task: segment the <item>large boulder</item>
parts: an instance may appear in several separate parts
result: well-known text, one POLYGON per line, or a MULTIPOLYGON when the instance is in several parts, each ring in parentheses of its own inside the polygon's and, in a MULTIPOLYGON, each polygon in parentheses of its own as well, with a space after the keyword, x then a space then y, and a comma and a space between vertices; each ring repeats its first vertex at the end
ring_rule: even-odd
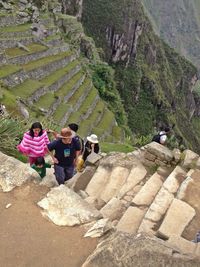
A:
POLYGON ((1 185, 3 191, 5 192, 9 192, 10 191, 17 186, 20 186, 25 182, 32 179, 40 179, 40 177, 36 171, 32 169, 29 165, 23 163, 16 159, 12 157, 10 157, 0 152, 0 163, 1 161, 0 168, 0 187, 1 185))
POLYGON ((43 216, 48 217, 51 221, 57 225, 62 226, 70 226, 77 225, 89 222, 102 217, 99 211, 98 211, 84 200, 80 196, 70 189, 64 185, 60 185, 59 187, 52 188, 45 198, 41 200, 38 205, 45 210, 42 212, 43 216))
POLYGON ((186 256, 180 253, 182 252, 177 250, 174 251, 173 247, 169 246, 163 241, 156 238, 151 238, 147 236, 143 235, 136 236, 117 232, 104 241, 99 244, 93 254, 89 256, 85 263, 81 267, 120 267, 124 266, 129 267, 141 267, 152 266, 156 267, 160 266, 181 267, 185 266, 190 267, 195 267, 200 266, 200 261, 192 256, 186 256))

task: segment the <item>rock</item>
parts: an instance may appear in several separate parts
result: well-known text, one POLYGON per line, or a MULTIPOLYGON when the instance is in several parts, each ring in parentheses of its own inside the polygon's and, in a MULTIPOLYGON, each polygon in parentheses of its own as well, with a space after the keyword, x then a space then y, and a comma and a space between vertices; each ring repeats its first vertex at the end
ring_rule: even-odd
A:
POLYGON ((166 147, 160 144, 155 142, 152 142, 146 146, 147 151, 151 154, 155 155, 158 159, 162 161, 165 160, 168 162, 170 162, 173 158, 173 153, 166 147))
POLYGON ((137 235, 137 236, 124 233, 117 232, 101 242, 97 247, 95 251, 90 255, 82 266, 83 267, 123 267, 121 266, 130 267, 136 266, 141 267, 153 266, 155 267, 162 266, 181 267, 185 266, 190 267, 196 267, 200 265, 200 260, 192 256, 188 257, 182 254, 179 254, 179 257, 175 257, 174 253, 174 248, 169 245, 167 246, 165 242, 156 238, 152 238, 145 235, 137 235))
POLYGON ((91 153, 91 155, 90 153, 86 160, 85 164, 88 165, 96 165, 98 162, 102 157, 101 155, 95 153, 91 153))
POLYGON ((26 0, 19 0, 19 3, 22 4, 27 5, 28 3, 28 1, 26 0))
POLYGON ((185 254, 191 254, 195 253, 196 245, 196 244, 181 237, 182 236, 178 236, 174 234, 173 235, 172 234, 167 242, 167 244, 173 247, 177 250, 185 254))
POLYGON ((110 220, 111 221, 116 220, 121 218, 122 213, 124 209, 124 205, 121 200, 120 200, 116 198, 112 198, 100 211, 104 218, 109 218, 110 220))
POLYGON ((29 17, 29 14, 28 13, 24 11, 25 12, 20 11, 16 13, 19 15, 19 16, 24 18, 29 17))
POLYGON ((102 200, 98 198, 97 200, 95 197, 89 196, 85 198, 85 201, 89 202, 88 203, 93 205, 96 209, 100 210, 105 204, 106 203, 102 200))
POLYGON ((69 187, 75 191, 76 192, 78 192, 80 190, 85 190, 90 181, 96 170, 96 167, 88 166, 82 171, 84 172, 79 172, 75 174, 72 178, 73 179, 70 179, 68 183, 68 187, 69 187))
POLYGON ((128 232, 126 233, 136 234, 142 220, 146 211, 147 210, 142 210, 136 207, 129 207, 124 214, 117 225, 117 230, 119 231, 128 232))
POLYGON ((21 49, 27 51, 25 52, 30 52, 30 50, 25 46, 19 42, 17 42, 17 47, 21 49))
POLYGON ((185 157, 184 158, 183 165, 182 163, 183 167, 188 168, 194 168, 198 159, 199 159, 199 155, 192 151, 188 149, 183 152, 183 153, 185 157))
POLYGON ((38 205, 45 210, 42 212, 43 216, 48 217, 51 221, 57 225, 64 226, 70 226, 77 225, 89 222, 93 220, 98 219, 102 217, 100 213, 95 208, 91 206, 77 194, 68 188, 64 185, 60 185, 59 187, 53 188, 51 189, 46 198, 42 199, 38 204, 38 205))
POLYGON ((2 5, 4 9, 9 11, 10 10, 14 9, 13 8, 11 5, 2 1, 0 1, 1 7, 2 5))
POLYGON ((0 152, 0 163, 1 161, 0 170, 0 187, 1 185, 3 191, 5 192, 9 192, 10 191, 17 186, 20 186, 27 181, 33 179, 37 179, 39 181, 40 177, 37 172, 30 167, 29 165, 25 164, 18 160, 14 158, 8 156, 0 152))
POLYGON ((10 203, 6 205, 6 209, 7 209, 13 205, 10 203))
POLYGON ((49 169, 46 169, 46 176, 41 180, 40 185, 42 185, 52 188, 50 187, 58 186, 58 185, 57 181, 53 172, 53 168, 49 169))
POLYGON ((118 195, 119 198, 123 198, 123 197, 126 193, 130 191, 139 183, 144 179, 147 173, 147 172, 143 165, 141 164, 137 164, 139 165, 134 166, 131 171, 125 183, 119 192, 118 195))
POLYGON ((110 176, 110 174, 111 170, 109 168, 105 168, 101 166, 99 166, 96 171, 92 178, 87 186, 85 191, 87 192, 89 196, 93 196, 94 198, 98 198, 98 197, 101 193, 105 187, 106 184, 110 176))
POLYGON ((193 218, 195 215, 195 211, 191 206, 184 202, 180 200, 176 199, 174 199, 168 210, 166 215, 158 231, 158 235, 161 236, 168 238, 173 235, 181 236, 184 230, 189 223, 193 218))
POLYGON ((112 225, 110 221, 108 220, 110 219, 103 219, 99 220, 88 230, 84 236, 85 237, 93 237, 91 238, 99 237, 103 235, 112 229, 112 225))
POLYGON ((124 184, 129 174, 129 170, 126 168, 124 168, 119 166, 114 168, 113 169, 109 178, 109 180, 107 183, 100 196, 103 201, 107 202, 112 198, 116 196, 124 184))
POLYGON ((132 201, 132 202, 138 206, 139 205, 145 205, 147 206, 151 204, 156 195, 160 189, 163 183, 162 178, 158 173, 154 173, 141 189, 136 195, 132 201))
POLYGON ((175 148, 174 150, 173 148, 172 154, 173 152, 174 159, 177 164, 181 159, 181 151, 179 149, 175 148))

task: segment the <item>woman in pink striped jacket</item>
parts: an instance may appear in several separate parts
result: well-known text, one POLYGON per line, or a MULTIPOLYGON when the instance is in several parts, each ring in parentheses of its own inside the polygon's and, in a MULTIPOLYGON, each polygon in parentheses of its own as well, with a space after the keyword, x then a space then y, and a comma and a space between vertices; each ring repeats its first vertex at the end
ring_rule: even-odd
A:
POLYGON ((37 158, 38 157, 42 157, 46 154, 48 153, 47 146, 48 143, 50 142, 46 131, 42 129, 42 125, 38 122, 34 122, 36 123, 33 123, 29 131, 25 133, 21 142, 17 147, 20 152, 29 157, 29 161, 30 165, 34 164, 37 158))

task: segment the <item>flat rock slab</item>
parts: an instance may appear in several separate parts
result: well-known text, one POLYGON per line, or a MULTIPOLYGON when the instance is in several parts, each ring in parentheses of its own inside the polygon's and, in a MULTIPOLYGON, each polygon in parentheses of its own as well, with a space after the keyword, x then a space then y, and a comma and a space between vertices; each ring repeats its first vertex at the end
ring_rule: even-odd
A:
POLYGON ((199 159, 199 155, 196 153, 188 149, 183 152, 183 153, 185 157, 183 163, 183 167, 188 168, 194 168, 198 159, 199 159))
POLYGON ((52 188, 45 198, 41 200, 38 205, 45 210, 42 212, 43 216, 48 217, 51 221, 57 225, 62 226, 70 226, 77 225, 89 222, 93 220, 98 219, 102 217, 99 211, 98 211, 84 200, 80 196, 70 189, 63 185, 58 186, 60 187, 52 188))
POLYGON ((185 266, 190 267, 195 267, 200 266, 200 261, 192 256, 188 257, 180 253, 179 255, 173 253, 174 249, 168 245, 163 241, 156 238, 152 238, 141 235, 137 235, 137 236, 124 233, 117 232, 99 244, 93 254, 89 256, 85 263, 81 267, 131 267, 143 267, 152 266, 158 267, 160 266, 181 267, 185 266))
POLYGON ((142 220, 146 211, 144 210, 142 210, 136 207, 129 207, 126 211, 117 225, 117 230, 119 231, 128 232, 126 233, 136 234, 142 220))
POLYGON ((121 218, 123 209, 124 209, 124 205, 122 201, 116 198, 112 198, 100 211, 104 218, 109 218, 111 221, 116 220, 121 218))
POLYGON ((172 234, 167 242, 167 244, 168 244, 173 247, 179 251, 180 251, 185 254, 194 254, 196 252, 197 244, 194 243, 174 234, 173 235, 172 234))
POLYGON ((9 192, 10 191, 17 186, 20 186, 25 182, 29 180, 34 179, 40 180, 40 177, 36 171, 34 170, 28 165, 12 157, 10 157, 0 152, 0 163, 1 161, 0 168, 0 187, 1 185, 3 191, 5 192, 9 192))
POLYGON ((162 161, 163 160, 169 162, 173 160, 173 154, 171 150, 170 150, 166 147, 156 142, 151 142, 150 144, 146 145, 146 150, 150 153, 154 155, 160 160, 162 161))
POLYGON ((170 206, 164 219, 158 231, 159 234, 168 238, 172 235, 174 235, 181 236, 181 235, 186 227, 193 218, 195 215, 195 210, 189 205, 187 203, 177 199, 174 199, 170 206))

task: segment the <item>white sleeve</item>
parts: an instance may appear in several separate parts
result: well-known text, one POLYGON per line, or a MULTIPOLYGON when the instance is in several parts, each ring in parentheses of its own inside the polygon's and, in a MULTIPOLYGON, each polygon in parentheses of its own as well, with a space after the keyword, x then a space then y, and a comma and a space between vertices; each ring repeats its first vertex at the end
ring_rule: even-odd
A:
POLYGON ((167 139, 167 135, 162 135, 160 138, 160 143, 163 144, 165 143, 167 139))

